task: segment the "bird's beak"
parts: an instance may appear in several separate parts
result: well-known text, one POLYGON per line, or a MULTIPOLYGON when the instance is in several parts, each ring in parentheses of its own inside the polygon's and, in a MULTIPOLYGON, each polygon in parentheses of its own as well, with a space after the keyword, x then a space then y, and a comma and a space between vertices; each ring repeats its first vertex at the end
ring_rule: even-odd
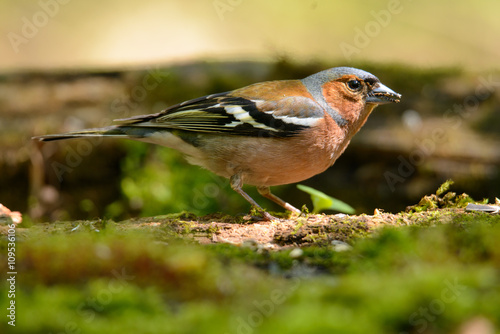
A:
POLYGON ((367 103, 382 104, 389 103, 393 102, 396 103, 400 102, 401 95, 395 92, 386 86, 379 82, 378 82, 368 94, 366 101, 367 103))

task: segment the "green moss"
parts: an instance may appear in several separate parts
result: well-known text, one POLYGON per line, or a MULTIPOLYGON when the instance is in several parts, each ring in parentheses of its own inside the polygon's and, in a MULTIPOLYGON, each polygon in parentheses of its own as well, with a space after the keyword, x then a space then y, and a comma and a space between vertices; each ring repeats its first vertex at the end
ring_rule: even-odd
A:
MULTIPOLYGON (((194 333, 201 327, 207 333, 244 331, 249 329, 262 333, 289 332, 345 332, 356 333, 419 332, 425 329, 437 332, 454 332, 466 321, 479 315, 498 326, 500 283, 498 272, 500 257, 497 241, 500 237, 500 224, 498 216, 479 214, 458 216, 447 224, 430 227, 416 226, 381 228, 369 238, 354 238, 351 251, 338 252, 330 245, 304 247, 299 255, 291 256, 291 249, 272 251, 252 242, 242 246, 223 244, 203 246, 164 238, 151 231, 125 230, 112 221, 100 226, 100 233, 88 224, 79 224, 88 227, 71 232, 71 224, 61 223, 58 229, 46 232, 34 227, 17 246, 18 281, 16 299, 18 307, 17 324, 13 331, 4 322, 0 326, 1 331, 28 333, 77 331, 91 333, 136 331, 141 332, 194 333)), ((1 294, 0 301, 6 303, 6 294, 1 294)))
MULTIPOLYGON (((500 215, 466 212, 460 208, 468 196, 457 196, 445 190, 429 199, 439 208, 428 210, 413 210, 395 215, 336 217, 318 216, 311 221, 301 216, 295 228, 280 240, 284 247, 277 250, 254 241, 245 241, 241 245, 219 244, 200 245, 192 240, 192 235, 204 232, 207 236, 218 231, 215 225, 204 230, 192 220, 201 218, 188 213, 118 222, 102 220, 38 224, 16 231, 16 289, 17 323, 14 329, 5 322, 0 323, 0 331, 12 333, 80 332, 85 333, 161 332, 172 333, 198 333, 200 327, 207 333, 244 332, 252 333, 302 332, 381 333, 456 332, 468 321, 481 317, 496 327, 500 326, 500 279, 498 273, 500 266, 500 215), (332 241, 347 241, 351 247, 338 248, 332 241), (309 245, 297 250, 297 246, 308 241, 309 245), (319 224, 320 217, 326 219, 327 224, 319 224)), ((7 241, 4 237, 0 242, 1 256, 6 257, 7 241)), ((0 304, 9 303, 7 294, 0 294, 0 304)), ((7 261, 0 261, 0 270, 7 272, 7 261)), ((211 215, 220 220, 233 218, 225 215, 211 215)), ((0 287, 7 291, 7 283, 2 281, 0 287)))
POLYGON ((458 195, 454 192, 448 192, 449 189, 454 182, 451 180, 447 180, 437 189, 435 194, 424 196, 417 205, 412 206, 408 207, 407 212, 420 212, 427 211, 439 208, 465 208, 468 203, 487 203, 487 199, 479 202, 474 201, 469 195, 465 194, 458 195))

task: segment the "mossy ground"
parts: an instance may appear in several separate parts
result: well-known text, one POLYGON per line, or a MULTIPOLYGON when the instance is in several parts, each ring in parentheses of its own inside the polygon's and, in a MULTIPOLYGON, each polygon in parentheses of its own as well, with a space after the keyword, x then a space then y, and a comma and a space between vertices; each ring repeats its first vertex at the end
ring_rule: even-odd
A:
MULTIPOLYGON (((492 333, 500 327, 500 247, 500 215, 467 212, 461 207, 463 196, 432 195, 408 212, 396 214, 382 213, 372 216, 341 216, 311 215, 304 217, 281 218, 279 222, 255 222, 249 217, 234 217, 219 215, 199 217, 185 213, 174 216, 154 217, 118 222, 96 220, 39 224, 16 229, 16 327, 11 327, 5 320, 0 323, 1 332, 21 333, 245 333, 471 333, 469 328, 484 328, 480 333, 492 333), (428 204, 433 200, 437 207, 430 209, 428 204)), ((2 257, 7 253, 7 242, 4 237, 0 245, 2 257)), ((2 306, 9 302, 7 294, 1 293, 2 306)), ((7 272, 6 261, 1 261, 2 272, 7 272)))

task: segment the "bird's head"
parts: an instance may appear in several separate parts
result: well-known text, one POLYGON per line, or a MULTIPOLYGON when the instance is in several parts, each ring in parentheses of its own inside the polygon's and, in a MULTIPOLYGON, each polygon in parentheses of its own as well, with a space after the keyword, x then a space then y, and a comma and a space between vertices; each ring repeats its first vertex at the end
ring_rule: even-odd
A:
POLYGON ((370 73, 359 69, 348 67, 336 67, 312 75, 302 80, 303 83, 307 88, 311 94, 333 118, 339 126, 362 125, 370 113, 377 105, 382 104, 400 101, 402 96, 381 83, 377 77, 370 73))

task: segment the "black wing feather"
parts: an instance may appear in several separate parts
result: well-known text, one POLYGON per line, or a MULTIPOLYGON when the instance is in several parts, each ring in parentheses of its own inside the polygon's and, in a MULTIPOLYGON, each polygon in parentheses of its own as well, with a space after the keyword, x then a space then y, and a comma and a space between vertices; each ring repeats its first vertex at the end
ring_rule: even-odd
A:
POLYGON ((123 119, 115 120, 122 126, 130 126, 175 129, 190 131, 212 133, 221 133, 235 135, 267 137, 289 137, 295 135, 308 126, 291 123, 287 123, 280 119, 274 118, 272 112, 264 112, 258 109, 256 101, 242 97, 231 96, 229 91, 224 93, 214 94, 187 101, 170 107, 156 114, 144 115, 123 119), (227 110, 238 107, 244 110, 251 117, 251 121, 239 120, 227 110))

